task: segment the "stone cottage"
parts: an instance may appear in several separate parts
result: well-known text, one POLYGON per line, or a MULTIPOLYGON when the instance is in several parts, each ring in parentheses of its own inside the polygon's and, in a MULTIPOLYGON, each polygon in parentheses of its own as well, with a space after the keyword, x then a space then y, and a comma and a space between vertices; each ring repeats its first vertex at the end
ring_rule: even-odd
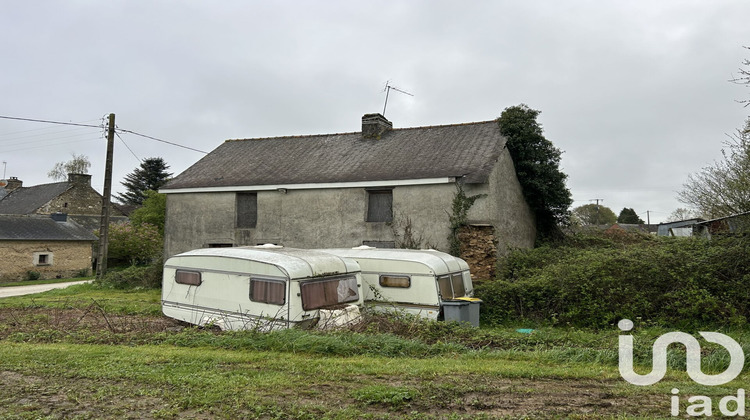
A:
POLYGON ((535 241, 535 224, 532 213, 524 199, 512 160, 496 121, 397 129, 380 114, 367 114, 362 119, 362 132, 254 139, 228 140, 168 183, 160 192, 167 194, 167 214, 165 232, 165 257, 196 248, 252 245, 270 243, 300 248, 372 246, 391 247, 402 245, 406 240, 417 246, 448 250, 450 229, 449 214, 460 183, 467 196, 483 194, 468 211, 468 223, 484 229, 499 254, 511 247, 531 247, 535 241))
POLYGON ((50 216, 32 215, 0 215, 0 251, 3 257, 0 267, 0 281, 24 280, 30 272, 39 274, 40 278, 67 278, 90 272, 92 261, 92 245, 98 239, 92 232, 68 219, 65 214, 54 214, 50 216))
MULTIPOLYGON (((77 223, 93 231, 99 229, 102 204, 102 196, 91 185, 91 175, 70 173, 67 181, 44 184, 27 187, 23 187, 23 181, 11 176, 2 192, 0 202, 0 214, 31 215, 29 214, 48 215, 55 213, 62 213, 67 215, 77 223)), ((113 222, 127 220, 120 211, 112 208, 113 222)))

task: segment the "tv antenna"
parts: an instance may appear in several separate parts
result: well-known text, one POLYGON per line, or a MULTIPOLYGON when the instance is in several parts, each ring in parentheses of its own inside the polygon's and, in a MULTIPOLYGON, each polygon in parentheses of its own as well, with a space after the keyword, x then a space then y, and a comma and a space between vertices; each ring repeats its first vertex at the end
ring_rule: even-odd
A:
POLYGON ((386 93, 384 108, 382 115, 385 116, 387 104, 388 99, 390 90, 394 90, 396 91, 413 97, 414 95, 410 93, 390 85, 390 81, 387 81, 384 90, 386 93))

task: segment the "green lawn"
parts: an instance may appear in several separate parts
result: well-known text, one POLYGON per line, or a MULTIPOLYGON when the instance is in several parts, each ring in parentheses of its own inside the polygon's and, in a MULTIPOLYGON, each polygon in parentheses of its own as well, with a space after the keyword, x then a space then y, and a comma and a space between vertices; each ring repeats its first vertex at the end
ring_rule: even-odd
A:
MULTIPOLYGON (((679 368, 679 357, 669 363, 676 366, 659 385, 639 388, 622 381, 617 370, 617 330, 597 331, 545 327, 528 334, 517 333, 516 328, 533 326, 473 329, 454 325, 405 323, 398 329, 380 319, 359 330, 324 334, 294 330, 271 333, 210 331, 182 326, 159 315, 159 290, 119 291, 83 285, 32 296, 0 299, 0 373, 4 381, 0 391, 0 410, 3 418, 19 419, 160 418, 298 418, 303 419, 416 418, 669 418, 671 388, 679 388, 683 415, 688 395, 714 396, 714 405, 718 407, 718 397, 735 393, 749 378, 745 373, 730 386, 704 387, 694 385, 679 368)), ((655 327, 634 333, 644 343, 663 332, 655 327)), ((716 369, 721 369, 720 351, 716 353, 716 369)))

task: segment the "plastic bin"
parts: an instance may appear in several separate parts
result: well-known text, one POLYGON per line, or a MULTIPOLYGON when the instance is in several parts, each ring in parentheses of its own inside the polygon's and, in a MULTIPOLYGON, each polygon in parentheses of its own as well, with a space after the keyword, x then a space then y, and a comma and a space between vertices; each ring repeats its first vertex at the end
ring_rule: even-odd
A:
POLYGON ((467 316, 468 318, 464 320, 470 324, 475 327, 479 327, 480 313, 480 306, 482 302, 480 298, 466 297, 455 298, 456 301, 464 302, 468 303, 468 312, 467 316))
POLYGON ((450 321, 465 322, 470 324, 475 327, 479 327, 479 307, 480 299, 475 302, 462 300, 451 300, 442 302, 444 318, 445 321, 450 321))

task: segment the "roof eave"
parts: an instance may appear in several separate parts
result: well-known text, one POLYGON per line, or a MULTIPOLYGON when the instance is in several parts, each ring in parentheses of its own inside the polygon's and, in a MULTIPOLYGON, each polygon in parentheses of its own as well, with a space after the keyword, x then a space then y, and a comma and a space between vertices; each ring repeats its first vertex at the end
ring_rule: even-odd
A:
POLYGON ((326 189, 351 188, 366 188, 389 187, 417 185, 448 184, 456 182, 456 177, 440 177, 436 178, 413 179, 345 182, 312 183, 284 184, 233 186, 198 187, 178 188, 163 188, 158 191, 164 194, 189 193, 226 192, 251 191, 295 190, 326 189))

